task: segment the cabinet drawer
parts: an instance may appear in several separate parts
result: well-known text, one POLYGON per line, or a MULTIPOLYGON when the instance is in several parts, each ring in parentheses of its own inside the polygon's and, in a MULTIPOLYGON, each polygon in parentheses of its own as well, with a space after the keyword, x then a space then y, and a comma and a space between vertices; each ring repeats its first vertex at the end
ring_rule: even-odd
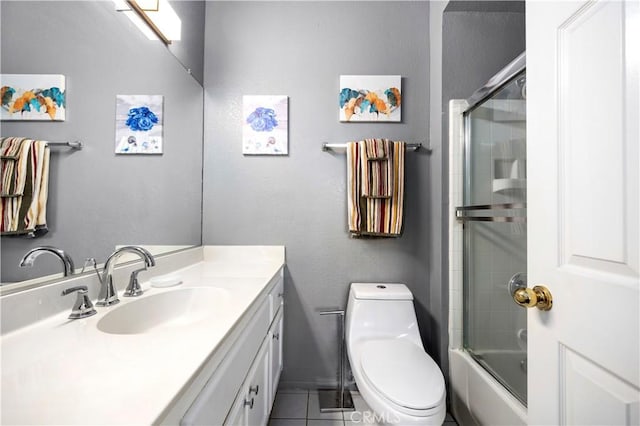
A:
POLYGON ((270 305, 266 300, 254 315, 250 323, 226 355, 222 362, 184 416, 180 423, 182 425, 222 424, 226 417, 253 361, 268 331, 268 326, 270 322, 270 305))

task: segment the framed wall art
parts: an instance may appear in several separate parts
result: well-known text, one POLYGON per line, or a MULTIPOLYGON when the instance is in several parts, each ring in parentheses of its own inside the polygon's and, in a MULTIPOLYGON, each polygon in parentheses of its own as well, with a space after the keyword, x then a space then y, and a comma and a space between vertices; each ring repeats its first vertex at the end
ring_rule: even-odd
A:
POLYGON ((64 121, 66 117, 66 99, 65 76, 56 74, 0 74, 0 96, 1 100, 0 119, 8 121, 64 121))
POLYGON ((341 122, 400 122, 402 98, 401 91, 401 76, 397 75, 342 75, 340 79, 339 106, 339 118, 341 122))
POLYGON ((244 95, 243 100, 243 133, 242 150, 243 154, 268 155, 288 155, 288 97, 277 95, 244 95))
POLYGON ((116 121, 115 154, 163 154, 163 95, 116 95, 116 121))

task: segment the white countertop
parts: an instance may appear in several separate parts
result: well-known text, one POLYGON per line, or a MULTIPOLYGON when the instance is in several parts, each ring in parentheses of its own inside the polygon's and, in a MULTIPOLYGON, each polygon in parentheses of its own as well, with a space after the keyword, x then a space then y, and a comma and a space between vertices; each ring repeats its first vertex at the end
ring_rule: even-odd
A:
MULTIPOLYGON (((165 288, 151 288, 148 281, 143 282, 144 297, 188 287, 216 287, 228 292, 228 302, 216 307, 217 313, 189 326, 130 335, 102 333, 95 325, 111 310, 140 299, 120 297, 121 302, 117 306, 106 308, 97 307, 98 314, 85 319, 68 320, 70 310, 6 334, 2 338, 1 367, 1 416, 2 424, 150 424, 157 420, 203 365, 284 264, 284 250, 280 247, 283 256, 246 256, 237 248, 227 251, 205 248, 203 261, 177 271, 183 282, 180 286, 165 288)), ((69 309, 76 297, 71 295, 69 301, 69 309)))

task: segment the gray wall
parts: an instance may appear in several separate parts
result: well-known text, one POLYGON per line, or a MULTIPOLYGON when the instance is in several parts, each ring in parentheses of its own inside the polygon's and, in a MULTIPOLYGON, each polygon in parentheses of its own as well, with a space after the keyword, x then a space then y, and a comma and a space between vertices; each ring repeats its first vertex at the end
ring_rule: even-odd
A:
POLYGON ((148 41, 123 15, 116 12, 112 2, 12 2, 2 1, 1 73, 65 74, 67 89, 67 120, 63 122, 2 122, 1 136, 24 136, 52 141, 81 140, 85 147, 82 151, 52 148, 48 208, 49 234, 33 240, 11 237, 2 237, 2 282, 17 281, 40 275, 60 272, 60 266, 54 258, 40 257, 34 270, 15 268, 22 254, 36 245, 55 245, 68 251, 80 267, 84 258, 91 256, 102 262, 117 244, 199 244, 201 240, 201 177, 203 90, 161 43, 148 41), (115 133, 115 99, 118 94, 164 94, 164 156, 118 156, 114 155, 115 133))
MULTIPOLYGON (((503 67, 525 50, 525 14, 523 1, 451 1, 445 8, 443 20, 443 110, 448 111, 448 100, 453 99, 467 98, 503 67)), ((449 118, 445 115, 445 121, 449 118)))
POLYGON ((205 20, 205 0, 172 0, 170 2, 173 8, 182 21, 182 33, 181 40, 177 41, 172 41, 168 48, 172 53, 183 65, 200 84, 203 84, 204 62, 204 42, 205 20))
POLYGON ((432 226, 430 188, 440 184, 440 177, 431 175, 431 158, 427 152, 407 153, 405 234, 399 239, 353 240, 346 231, 346 156, 321 152, 322 142, 342 143, 367 137, 384 137, 425 142, 429 134, 429 5, 425 2, 208 2, 205 48, 205 150, 203 240, 205 244, 284 244, 287 250, 285 313, 285 364, 283 386, 301 386, 335 382, 338 346, 336 318, 319 316, 318 310, 345 306, 349 283, 359 281, 405 282, 414 293, 422 335, 430 351, 438 353, 439 342, 430 335, 432 323, 444 321, 429 312, 442 301, 431 299, 428 260, 432 226), (401 74, 404 100, 402 124, 366 123, 339 123, 337 101, 340 74, 401 74), (241 149, 241 117, 242 95, 289 95, 289 155, 283 157, 243 156, 241 149))

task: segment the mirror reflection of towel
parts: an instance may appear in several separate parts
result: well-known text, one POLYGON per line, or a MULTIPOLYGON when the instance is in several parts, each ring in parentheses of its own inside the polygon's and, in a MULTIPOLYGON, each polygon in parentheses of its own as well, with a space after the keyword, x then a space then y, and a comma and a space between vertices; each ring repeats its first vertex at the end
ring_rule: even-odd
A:
POLYGON ((48 230, 46 222, 46 206, 48 195, 49 163, 49 148, 46 141, 37 141, 25 138, 8 137, 0 139, 1 171, 0 192, 1 196, 0 211, 0 235, 21 235, 29 237, 35 237, 45 234, 48 230))

